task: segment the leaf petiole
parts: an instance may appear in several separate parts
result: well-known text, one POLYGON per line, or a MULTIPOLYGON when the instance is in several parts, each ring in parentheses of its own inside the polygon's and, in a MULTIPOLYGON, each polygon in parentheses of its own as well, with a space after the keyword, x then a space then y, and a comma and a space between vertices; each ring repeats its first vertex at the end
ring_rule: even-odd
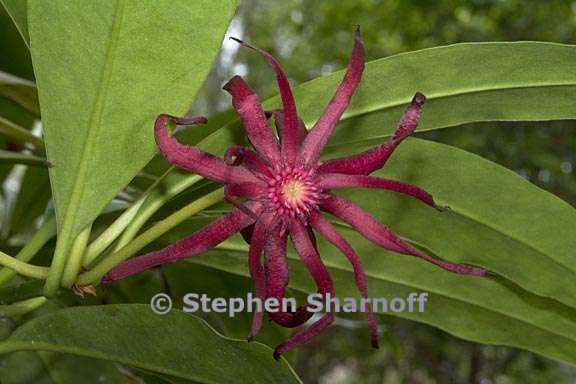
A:
MULTIPOLYGON (((31 260, 34 255, 51 239, 56 235, 56 220, 54 217, 45 221, 29 242, 24 246, 16 256, 15 259, 25 263, 31 260)), ((0 286, 4 285, 18 274, 12 269, 6 268, 1 270, 0 271, 0 286)))
POLYGON ((84 285, 93 284, 97 282, 111 269, 132 256, 147 245, 193 215, 223 200, 224 196, 224 189, 220 188, 192 202, 156 224, 137 237, 131 242, 116 252, 106 257, 92 269, 80 275, 76 283, 79 285, 84 285))
POLYGON ((32 311, 38 308, 47 302, 46 297, 42 296, 38 296, 40 297, 35 297, 18 302, 6 305, 0 305, 0 317, 9 317, 14 316, 23 315, 32 311))

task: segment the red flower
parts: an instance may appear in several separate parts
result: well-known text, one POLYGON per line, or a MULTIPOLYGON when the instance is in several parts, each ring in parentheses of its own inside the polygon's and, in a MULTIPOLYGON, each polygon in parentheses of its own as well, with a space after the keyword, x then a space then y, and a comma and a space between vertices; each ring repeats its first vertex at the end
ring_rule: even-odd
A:
MULTIPOLYGON (((321 162, 319 158, 322 151, 360 81, 364 67, 364 50, 358 29, 356 29, 354 47, 344 79, 316 124, 308 131, 298 117, 294 100, 288 81, 278 62, 268 53, 236 39, 241 44, 262 54, 275 71, 283 106, 282 110, 273 113, 279 136, 269 126, 267 113, 263 111, 258 97, 239 76, 233 77, 223 88, 231 94, 234 107, 239 114, 253 148, 231 147, 222 160, 195 147, 183 146, 168 134, 168 123, 183 125, 207 123, 204 117, 176 117, 162 114, 155 122, 155 135, 158 146, 168 161, 179 167, 225 185, 225 195, 236 207, 228 214, 188 237, 164 249, 131 259, 111 270, 103 280, 110 282, 162 264, 201 254, 240 231, 250 243, 249 268, 257 296, 263 300, 267 298, 283 299, 288 282, 286 246, 288 236, 316 284, 321 295, 335 294, 331 278, 318 253, 313 232, 319 233, 342 252, 353 266, 356 283, 363 298, 367 296, 366 280, 359 257, 349 244, 320 212, 330 213, 351 226, 366 238, 387 250, 421 258, 451 272, 485 277, 488 272, 480 268, 441 261, 427 255, 405 242, 371 215, 352 203, 331 193, 332 189, 359 187, 385 189, 408 195, 437 208, 430 194, 414 185, 369 175, 384 165, 397 146, 415 130, 425 98, 421 93, 416 93, 390 140, 367 151, 348 157, 321 162), (247 198, 247 203, 239 203, 235 198, 247 198), (265 255, 264 267, 260 260, 265 255)), ((327 312, 317 321, 275 348, 275 357, 309 341, 334 320, 334 313, 327 312)), ((271 320, 285 327, 299 327, 312 316, 305 306, 294 312, 269 313, 271 320)), ((373 313, 369 312, 368 319, 372 346, 378 347, 377 329, 373 313)), ((254 338, 261 326, 263 313, 255 313, 249 339, 254 338)))

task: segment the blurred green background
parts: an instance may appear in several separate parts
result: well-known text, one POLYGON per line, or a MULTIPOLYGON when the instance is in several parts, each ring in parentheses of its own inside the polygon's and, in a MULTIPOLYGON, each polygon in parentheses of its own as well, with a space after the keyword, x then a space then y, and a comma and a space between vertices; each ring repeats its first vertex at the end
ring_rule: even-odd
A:
MULTIPOLYGON (((281 0, 243 0, 228 33, 268 50, 280 59, 292 83, 298 84, 345 67, 351 46, 352 25, 360 24, 369 60, 423 48, 469 41, 501 41, 534 40, 574 44, 576 37, 576 1, 560 0, 331 0, 325 1, 281 0)), ((306 347, 300 349, 294 358, 296 369, 306 383, 566 383, 576 383, 576 369, 521 350, 466 342, 428 326, 388 316, 380 318, 382 346, 377 352, 370 349, 364 319, 359 316, 338 321, 306 347)), ((456 146, 478 154, 517 172, 534 183, 575 205, 576 201, 576 180, 574 176, 576 140, 574 120, 538 123, 486 123, 425 133, 418 136, 456 146)), ((245 76, 250 85, 264 98, 277 92, 273 74, 261 57, 225 41, 224 47, 192 111, 207 116, 230 108, 229 99, 220 86, 234 74, 245 76)), ((29 55, 7 15, 0 13, 0 51, 11 53, 0 57, 0 69, 25 78, 34 79, 29 55)), ((220 272, 222 281, 247 280, 220 272)), ((0 98, 0 107, 8 111, 12 107, 0 98)))

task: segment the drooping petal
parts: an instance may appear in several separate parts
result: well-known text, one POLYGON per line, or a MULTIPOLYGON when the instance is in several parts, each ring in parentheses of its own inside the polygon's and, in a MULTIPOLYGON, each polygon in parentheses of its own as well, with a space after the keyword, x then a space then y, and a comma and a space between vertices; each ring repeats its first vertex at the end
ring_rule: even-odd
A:
POLYGON ((243 46, 254 50, 264 56, 273 69, 275 73, 282 101, 283 109, 283 126, 281 144, 282 157, 289 165, 293 165, 297 153, 298 137, 298 119, 295 101, 287 78, 283 70, 278 62, 272 55, 265 51, 233 37, 231 39, 238 42, 243 46))
POLYGON ((417 186, 410 184, 393 180, 373 176, 361 175, 354 175, 334 173, 320 174, 317 180, 319 188, 324 189, 353 188, 361 187, 370 188, 385 189, 411 196, 433 207, 437 207, 431 195, 417 186))
POLYGON ((307 165, 312 165, 317 162, 323 149, 334 129, 348 105, 352 96, 360 82, 364 68, 364 48, 360 36, 359 28, 356 28, 354 45, 346 73, 335 94, 319 119, 309 132, 301 147, 299 154, 302 158, 303 163, 307 165))
MULTIPOLYGON (((290 221, 290 234, 292 242, 301 259, 312 276, 318 288, 319 293, 324 296, 327 294, 334 296, 334 290, 331 278, 327 270, 319 256, 309 236, 308 230, 300 221, 294 219, 290 221)), ((280 355, 289 351, 308 342, 334 321, 334 313, 329 309, 321 319, 311 325, 307 328, 298 332, 287 340, 276 347, 274 351, 274 356, 277 360, 280 355)))
MULTIPOLYGON (((266 299, 266 279, 261 261, 261 256, 263 251, 267 233, 267 228, 270 224, 271 214, 266 214, 261 218, 263 219, 256 222, 251 238, 249 253, 249 269, 256 295, 262 302, 266 299)), ((261 327, 264 312, 256 310, 254 314, 250 334, 248 338, 249 341, 253 339, 258 333, 261 327)))
POLYGON ((246 130, 248 138, 259 154, 272 164, 279 162, 281 158, 278 141, 268 124, 266 117, 261 105, 258 97, 240 76, 234 76, 229 82, 224 85, 223 89, 230 93, 232 97, 232 102, 240 117, 246 130))
MULTIPOLYGON (((109 283, 127 277, 159 265, 167 263, 171 263, 186 258, 196 256, 217 245, 237 232, 253 223, 254 219, 244 213, 239 209, 234 209, 232 212, 222 217, 191 235, 161 250, 132 258, 117 266, 108 272, 102 282, 109 283)), ((255 212, 259 212, 261 208, 259 204, 249 203, 249 208, 255 212)))
MULTIPOLYGON (((275 123, 279 136, 282 140, 284 129, 284 113, 280 110, 273 112, 274 119, 275 123)), ((298 124, 297 141, 297 145, 300 145, 303 141, 308 133, 304 123, 301 119, 298 119, 299 123, 298 124)))
POLYGON ((226 163, 231 166, 243 166, 259 177, 265 176, 269 178, 273 176, 271 172, 270 167, 257 153, 247 148, 239 146, 232 146, 225 151, 224 159, 226 163))
MULTIPOLYGON (((267 298, 275 298, 281 302, 285 295, 285 291, 288 285, 289 279, 289 273, 286 255, 287 237, 288 233, 284 225, 280 224, 271 230, 265 246, 265 269, 267 298)), ((293 312, 278 311, 269 313, 270 319, 278 324, 288 328, 298 327, 304 323, 312 316, 312 312, 308 312, 306 306, 300 306, 293 312)))
POLYGON ((155 137, 157 145, 164 156, 169 162, 179 167, 207 178, 221 183, 232 182, 246 182, 258 180, 252 174, 245 169, 237 167, 232 167, 227 165, 220 159, 195 147, 181 144, 168 133, 168 125, 171 121, 179 125, 202 124, 206 123, 206 119, 202 117, 181 118, 163 114, 158 117, 155 123, 155 137))
MULTIPOLYGON (((315 211, 311 216, 311 226, 343 253, 353 267, 356 284, 363 299, 368 297, 365 273, 359 257, 349 243, 339 234, 331 223, 322 216, 319 212, 315 211)), ((367 308, 367 312, 370 335, 371 343, 374 348, 378 348, 379 345, 376 321, 370 304, 368 303, 367 308)))
POLYGON ((389 141, 361 153, 352 156, 334 159, 325 162, 318 167, 318 172, 329 173, 360 174, 369 174, 382 167, 398 146, 404 139, 412 134, 417 127, 423 105, 426 99, 423 94, 417 92, 405 112, 395 132, 389 141))
POLYGON ((350 225, 363 236, 374 243, 388 250, 404 254, 418 257, 449 271, 454 273, 478 276, 486 276, 490 273, 487 270, 462 264, 446 262, 436 259, 422 252, 405 242, 384 225, 380 223, 371 215, 351 202, 337 196, 331 195, 321 202, 320 209, 325 211, 339 218, 350 225))

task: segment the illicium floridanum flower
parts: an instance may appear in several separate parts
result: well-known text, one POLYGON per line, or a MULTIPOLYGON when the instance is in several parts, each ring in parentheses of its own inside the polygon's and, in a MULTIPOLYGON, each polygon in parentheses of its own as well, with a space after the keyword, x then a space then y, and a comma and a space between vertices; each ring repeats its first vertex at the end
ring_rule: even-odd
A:
MULTIPOLYGON (((367 297, 366 280, 360 259, 351 246, 321 213, 326 212, 347 223, 366 238, 384 249, 421 258, 451 272, 480 276, 489 273, 480 268, 438 260, 409 245, 368 213, 351 202, 333 194, 330 190, 355 187, 385 189, 411 196, 433 207, 437 207, 429 193, 413 185, 369 175, 383 166, 399 144, 415 130, 426 97, 416 92, 390 141, 358 154, 322 162, 319 156, 360 82, 364 66, 364 50, 358 29, 356 29, 354 46, 345 76, 320 118, 309 131, 299 119, 289 83, 278 62, 270 54, 237 39, 241 45, 253 49, 265 57, 275 72, 282 101, 282 110, 268 113, 263 110, 258 97, 240 76, 233 77, 223 88, 232 95, 232 102, 242 121, 252 148, 230 147, 223 160, 194 147, 182 145, 167 133, 170 121, 179 125, 205 124, 205 117, 176 117, 168 115, 159 116, 155 124, 155 136, 158 147, 167 160, 178 167, 225 185, 225 196, 236 206, 231 212, 190 236, 164 249, 131 259, 111 270, 104 279, 110 282, 159 265, 198 255, 240 231, 250 243, 248 263, 256 294, 260 298, 283 298, 289 280, 286 253, 287 238, 291 240, 295 249, 316 283, 320 294, 334 296, 333 282, 317 251, 314 233, 320 234, 342 252, 353 266, 355 279, 362 297, 367 297), (273 115, 278 134, 271 129, 268 120, 273 115), (242 204, 238 198, 246 198, 242 204)), ((275 357, 309 341, 334 320, 334 314, 328 311, 316 322, 295 334, 274 349, 275 357)), ((295 312, 269 313, 271 320, 285 327, 297 327, 305 323, 312 315, 303 305, 295 312)), ((373 313, 367 312, 372 346, 378 347, 377 329, 373 313)), ((262 324, 263 313, 255 313, 249 340, 257 334, 262 324)))

